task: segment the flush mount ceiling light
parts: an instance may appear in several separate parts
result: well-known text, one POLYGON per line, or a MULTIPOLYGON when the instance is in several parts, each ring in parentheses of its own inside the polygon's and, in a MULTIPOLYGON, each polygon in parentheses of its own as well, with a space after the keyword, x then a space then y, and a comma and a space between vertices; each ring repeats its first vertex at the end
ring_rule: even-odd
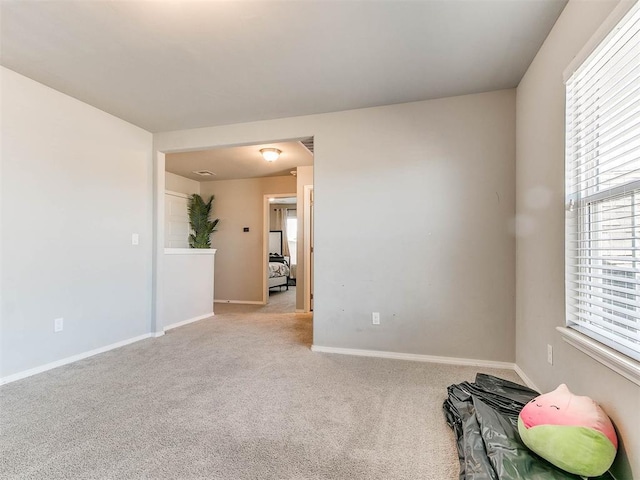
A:
POLYGON ((278 159, 282 151, 276 148, 264 148, 259 150, 265 160, 268 162, 272 162, 278 159))

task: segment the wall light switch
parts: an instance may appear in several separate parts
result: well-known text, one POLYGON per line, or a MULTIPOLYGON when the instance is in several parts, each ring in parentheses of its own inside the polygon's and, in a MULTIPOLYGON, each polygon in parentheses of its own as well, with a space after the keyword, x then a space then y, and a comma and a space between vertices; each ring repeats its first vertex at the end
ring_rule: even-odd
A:
POLYGON ((380 325, 380 313, 378 312, 372 312, 372 324, 375 325, 380 325))
POLYGON ((552 345, 548 344, 547 347, 547 362, 551 365, 553 365, 553 349, 552 345))
POLYGON ((135 233, 132 234, 132 240, 131 238, 132 245, 139 245, 139 234, 135 233))
POLYGON ((58 318, 54 319, 54 332, 59 332, 63 331, 63 318, 58 318))

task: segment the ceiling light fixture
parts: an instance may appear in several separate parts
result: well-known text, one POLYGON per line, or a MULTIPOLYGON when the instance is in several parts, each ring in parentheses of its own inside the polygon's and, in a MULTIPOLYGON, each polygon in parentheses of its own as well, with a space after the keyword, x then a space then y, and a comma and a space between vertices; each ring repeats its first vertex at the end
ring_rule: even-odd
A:
POLYGON ((268 162, 273 162, 278 159, 282 151, 276 148, 264 148, 259 150, 265 160, 268 162))

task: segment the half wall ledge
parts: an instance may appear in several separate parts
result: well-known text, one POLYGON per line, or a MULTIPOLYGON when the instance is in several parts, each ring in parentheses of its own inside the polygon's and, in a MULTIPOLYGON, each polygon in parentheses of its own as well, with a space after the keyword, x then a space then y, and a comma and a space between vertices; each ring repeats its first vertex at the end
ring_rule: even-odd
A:
POLYGON ((186 324, 196 318, 200 319, 212 316, 214 312, 214 269, 216 249, 165 248, 163 289, 161 326, 163 330, 173 326, 186 324))

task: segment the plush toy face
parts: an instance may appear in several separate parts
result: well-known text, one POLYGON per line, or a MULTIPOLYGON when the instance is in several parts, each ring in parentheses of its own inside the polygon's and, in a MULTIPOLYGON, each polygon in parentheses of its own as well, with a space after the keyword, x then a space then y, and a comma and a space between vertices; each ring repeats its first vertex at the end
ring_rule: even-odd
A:
POLYGON ((573 395, 563 383, 554 391, 537 397, 528 403, 520 413, 518 425, 521 438, 528 447, 553 464, 569 472, 584 476, 597 476, 602 474, 611 466, 616 454, 618 443, 614 427, 604 412, 591 398, 573 395))

